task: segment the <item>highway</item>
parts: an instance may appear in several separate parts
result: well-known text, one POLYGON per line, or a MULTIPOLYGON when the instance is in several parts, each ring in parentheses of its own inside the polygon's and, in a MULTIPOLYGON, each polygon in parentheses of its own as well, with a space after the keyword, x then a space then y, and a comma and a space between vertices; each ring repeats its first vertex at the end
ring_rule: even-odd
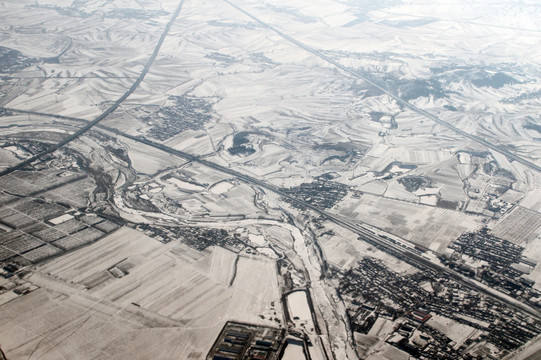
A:
POLYGON ((228 0, 221 0, 223 1, 281 37, 299 47, 341 70, 345 73, 364 81, 393 99, 398 103, 411 110, 431 120, 436 123, 445 127, 464 137, 476 142, 506 156, 510 159, 514 160, 531 169, 541 173, 541 166, 535 164, 497 145, 491 143, 482 138, 464 131, 452 125, 432 114, 413 105, 387 89, 386 86, 375 80, 371 79, 360 73, 341 64, 318 51, 282 32, 276 28, 260 19, 228 0))
POLYGON ((112 113, 134 92, 144 79, 156 58, 165 39, 169 32, 172 25, 179 15, 185 0, 181 0, 176 9, 173 15, 165 27, 156 45, 152 54, 146 63, 142 71, 137 79, 126 92, 105 111, 95 119, 84 126, 72 134, 68 136, 61 141, 47 149, 13 166, 0 171, 0 177, 11 173, 22 168, 47 155, 52 153, 68 143, 74 140, 92 128, 112 113))

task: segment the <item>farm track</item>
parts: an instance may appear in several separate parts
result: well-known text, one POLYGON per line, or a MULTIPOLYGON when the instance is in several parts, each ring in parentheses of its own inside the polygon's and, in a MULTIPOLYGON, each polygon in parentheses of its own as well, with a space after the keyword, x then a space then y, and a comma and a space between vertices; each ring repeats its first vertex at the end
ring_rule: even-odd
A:
POLYGON ((178 5, 173 15, 167 24, 158 41, 152 54, 145 65, 141 73, 137 79, 127 91, 110 107, 95 119, 58 143, 43 151, 11 167, 5 169, 0 172, 0 177, 11 173, 22 168, 43 157, 54 152, 63 146, 76 139, 96 125, 116 110, 138 87, 144 79, 157 56, 163 43, 169 32, 171 27, 179 15, 185 0, 181 0, 178 5))

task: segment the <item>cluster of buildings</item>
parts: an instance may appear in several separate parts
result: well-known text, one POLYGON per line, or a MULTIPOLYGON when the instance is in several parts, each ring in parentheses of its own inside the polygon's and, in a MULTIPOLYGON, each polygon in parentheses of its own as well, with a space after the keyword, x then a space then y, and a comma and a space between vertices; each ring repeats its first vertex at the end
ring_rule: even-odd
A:
MULTIPOLYGON (((308 183, 303 183, 295 188, 285 189, 283 191, 299 200, 310 204, 320 209, 329 209, 339 202, 348 194, 349 186, 338 182, 332 181, 332 177, 327 175, 323 175, 315 178, 314 182, 308 183)), ((291 203, 298 208, 299 203, 291 203)))
POLYGON ((424 321, 408 319, 404 319, 397 323, 395 330, 388 338, 386 342, 396 347, 414 357, 419 359, 426 360, 439 359, 443 360, 462 359, 469 358, 466 356, 461 356, 454 343, 443 333, 425 324, 427 320, 424 321))
POLYGON ((161 107, 157 114, 157 118, 150 115, 143 119, 151 126, 147 135, 154 139, 161 141, 167 140, 171 137, 187 130, 197 130, 202 128, 204 124, 212 119, 212 104, 203 99, 183 95, 185 96, 173 96, 169 99, 173 104, 169 106, 161 107))
POLYGON ((209 360, 279 360, 282 353, 285 341, 285 331, 286 330, 229 321, 225 325, 205 359, 209 360))
POLYGON ((379 318, 393 322, 394 326, 392 333, 386 336, 385 341, 417 358, 460 359, 475 359, 472 349, 487 344, 494 347, 501 354, 514 350, 541 333, 541 323, 525 313, 510 308, 490 297, 465 287, 444 274, 420 270, 414 273, 400 274, 388 268, 381 260, 367 257, 358 262, 357 267, 344 272, 333 269, 333 275, 339 279, 339 291, 348 308, 352 330, 361 333, 368 334, 379 318), (477 335, 460 343, 453 342, 450 334, 430 326, 430 318, 435 315, 443 317, 456 324, 465 326, 477 335))
POLYGON ((241 239, 238 234, 233 234, 223 229, 206 228, 190 226, 166 227, 154 226, 150 224, 137 224, 136 229, 157 240, 166 243, 172 240, 182 239, 183 243, 199 251, 203 251, 210 246, 220 246, 237 253, 243 250, 247 246, 246 242, 241 239))
POLYGON ((485 283, 490 286, 515 298, 519 298, 529 302, 533 305, 539 304, 541 300, 541 293, 532 287, 535 283, 527 276, 537 266, 536 262, 523 256, 523 247, 492 235, 485 227, 478 232, 465 233, 452 243, 441 257, 442 262, 451 268, 485 283))

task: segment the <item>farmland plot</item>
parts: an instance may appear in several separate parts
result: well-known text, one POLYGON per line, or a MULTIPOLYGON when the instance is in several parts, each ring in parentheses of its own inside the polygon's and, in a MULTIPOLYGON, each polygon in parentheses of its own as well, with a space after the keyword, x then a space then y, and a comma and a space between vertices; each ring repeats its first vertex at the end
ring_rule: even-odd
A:
POLYGON ((105 302, 110 302, 123 308, 136 306, 150 312, 184 324, 199 327, 209 327, 220 326, 229 319, 271 325, 282 320, 275 263, 261 258, 255 259, 242 257, 237 260, 237 255, 221 248, 212 248, 204 253, 202 257, 195 261, 188 261, 175 255, 178 244, 171 243, 164 245, 142 234, 128 228, 123 228, 113 234, 93 244, 45 264, 39 271, 66 283, 72 282, 83 286, 87 289, 86 293, 105 302))
POLYGON ((394 234, 438 252, 444 251, 448 244, 455 239, 463 232, 475 229, 481 225, 482 217, 451 210, 425 206, 388 199, 366 194, 362 196, 361 201, 353 199, 340 203, 334 208, 336 212, 347 217, 354 218, 394 234))

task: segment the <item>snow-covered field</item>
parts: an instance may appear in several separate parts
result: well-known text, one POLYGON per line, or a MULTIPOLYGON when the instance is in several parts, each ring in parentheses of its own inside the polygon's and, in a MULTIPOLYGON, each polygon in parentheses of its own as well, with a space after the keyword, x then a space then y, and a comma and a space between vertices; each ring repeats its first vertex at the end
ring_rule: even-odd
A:
MULTIPOLYGON (((323 177, 345 187, 345 195, 327 211, 355 222, 362 222, 440 254, 462 233, 488 226, 494 234, 525 247, 524 255, 541 264, 541 174, 505 154, 506 150, 541 167, 541 48, 539 44, 541 9, 533 0, 499 2, 462 0, 393 2, 325 0, 238 0, 186 0, 142 83, 101 123, 121 133, 143 137, 170 148, 186 152, 280 188, 293 189, 323 177), (442 126, 424 112, 428 112, 451 126, 442 126), (502 149, 486 148, 485 141, 502 149)), ((309 215, 268 190, 238 179, 234 176, 97 127, 67 146, 108 188, 78 194, 76 207, 105 210, 135 223, 223 227, 232 230, 250 246, 238 253, 214 246, 200 253, 174 241, 164 246, 127 226, 97 243, 41 265, 32 279, 43 288, 0 307, 0 324, 15 321, 12 314, 24 312, 13 332, 0 325, 1 348, 14 358, 31 356, 44 358, 71 357, 94 341, 92 356, 135 357, 145 347, 159 358, 167 351, 176 358, 201 359, 227 319, 277 326, 274 317, 282 318, 280 281, 276 274, 276 259, 282 259, 295 288, 309 287, 315 314, 311 314, 303 291, 288 295, 289 311, 325 349, 334 349, 336 357, 351 357, 353 345, 346 337, 344 306, 322 274, 324 260, 335 269, 347 271, 366 255, 377 258, 399 274, 416 271, 412 266, 357 239, 354 233, 324 219, 318 231, 309 215), (311 322, 323 319, 329 333, 316 337, 311 322), (165 346, 148 345, 162 338, 165 346)), ((171 0, 7 1, 0 2, 0 51, 15 50, 23 60, 9 68, 10 57, 2 58, 0 92, 0 111, 0 170, 31 156, 32 141, 49 145, 80 129, 83 120, 94 120, 123 95, 138 78, 179 2, 171 0)), ((457 344, 472 336, 470 327, 433 317, 434 327, 446 331, 457 344)), ((369 356, 398 359, 407 355, 385 343, 369 356)), ((389 323, 380 319, 374 331, 359 339, 367 343, 388 333, 389 323)), ((527 275, 541 288, 541 265, 527 275)))
POLYGON ((41 266, 31 280, 42 289, 2 307, 0 313, 3 324, 12 321, 14 314, 18 314, 17 325, 2 329, 2 348, 10 358, 18 358, 34 352, 41 358, 55 359, 59 356, 81 356, 88 343, 93 343, 92 352, 98 354, 105 352, 120 358, 140 358, 141 348, 126 340, 124 336, 131 336, 135 342, 142 342, 141 337, 150 336, 143 343, 158 357, 174 355, 179 358, 194 359, 207 352, 225 322, 232 319, 256 324, 276 326, 275 318, 283 318, 274 262, 240 258, 236 264, 237 255, 221 248, 214 248, 195 257, 182 255, 190 250, 179 243, 164 245, 132 229, 123 228, 99 242, 41 266), (66 333, 71 333, 69 342, 62 340, 66 333))

